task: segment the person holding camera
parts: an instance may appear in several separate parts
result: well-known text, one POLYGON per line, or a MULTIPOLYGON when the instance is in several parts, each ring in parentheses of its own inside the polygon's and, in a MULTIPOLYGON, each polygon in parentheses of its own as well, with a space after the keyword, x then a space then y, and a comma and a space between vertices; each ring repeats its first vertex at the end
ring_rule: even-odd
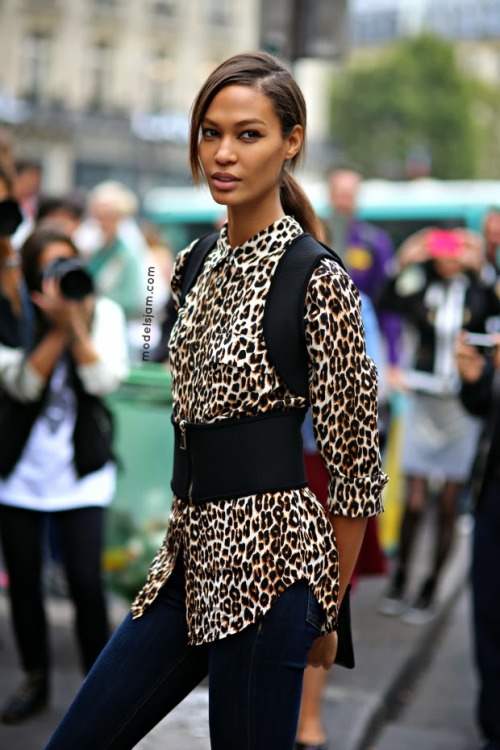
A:
POLYGON ((18 691, 9 698, 1 713, 2 723, 21 723, 48 704, 50 659, 42 587, 42 567, 45 545, 45 523, 49 513, 58 535, 69 592, 76 611, 76 632, 83 670, 87 673, 107 640, 109 631, 107 609, 101 570, 105 509, 114 495, 116 467, 112 448, 112 419, 102 397, 117 387, 128 371, 124 314, 115 302, 95 296, 91 278, 78 259, 78 251, 69 237, 56 228, 37 229, 26 241, 21 250, 21 314, 17 316, 10 305, 2 305, 2 329, 11 331, 11 340, 0 340, 0 538, 9 580, 8 592, 13 628, 25 677, 18 691))
POLYGON ((402 448, 401 465, 406 485, 405 502, 400 529, 396 565, 389 589, 378 608, 385 615, 401 615, 405 621, 416 624, 423 623, 431 617, 440 576, 451 550, 459 501, 469 477, 480 429, 479 421, 465 411, 459 400, 460 381, 455 364, 454 347, 457 335, 462 329, 485 334, 488 325, 500 312, 500 302, 493 289, 482 282, 480 274, 484 259, 484 249, 480 236, 464 228, 446 229, 427 228, 409 237, 400 248, 394 276, 382 294, 381 305, 403 316, 414 341, 408 368, 400 373, 401 387, 409 392, 404 417, 405 430, 402 448), (422 580, 410 607, 406 601, 413 552, 420 524, 425 512, 431 479, 437 488, 434 549, 427 576, 422 580))

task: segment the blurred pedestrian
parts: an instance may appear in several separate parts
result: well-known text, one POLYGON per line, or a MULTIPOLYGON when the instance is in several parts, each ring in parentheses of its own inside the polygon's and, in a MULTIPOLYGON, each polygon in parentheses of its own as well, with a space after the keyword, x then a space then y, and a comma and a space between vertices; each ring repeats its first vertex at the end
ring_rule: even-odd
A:
POLYGON ((13 245, 16 250, 19 250, 25 240, 33 230, 35 226, 35 219, 39 200, 42 177, 42 167, 37 161, 27 158, 17 159, 15 163, 13 194, 19 205, 23 216, 23 221, 11 239, 13 245))
POLYGON ((211 747, 256 750, 293 750, 306 658, 314 665, 331 666, 337 651, 336 618, 362 540, 366 517, 379 512, 384 481, 378 448, 375 367, 365 352, 358 295, 347 274, 332 256, 321 260, 310 276, 304 307, 304 326, 308 349, 304 391, 310 393, 316 438, 332 477, 326 511, 307 488, 302 468, 300 425, 309 399, 292 391, 270 362, 263 333, 264 307, 274 272, 287 247, 306 230, 317 234, 316 218, 308 200, 289 171, 304 150, 305 104, 300 90, 283 63, 262 52, 239 54, 219 65, 203 86, 192 108, 190 159, 195 182, 204 174, 215 200, 228 208, 228 219, 184 301, 182 293, 183 276, 197 244, 178 255, 171 286, 179 316, 170 340, 175 438, 174 499, 167 536, 128 615, 95 665, 48 747, 52 750, 133 746, 209 674, 211 747))
POLYGON ((485 216, 483 223, 483 234, 485 242, 486 256, 488 262, 496 272, 497 278, 500 273, 500 207, 490 207, 485 216))
POLYGON ((333 245, 343 260, 350 275, 357 288, 367 296, 375 307, 386 350, 387 377, 390 382, 393 367, 398 367, 401 329, 401 324, 398 316, 379 306, 379 298, 390 274, 394 253, 394 246, 388 233, 375 225, 360 219, 357 215, 359 194, 362 184, 362 176, 355 169, 338 167, 332 170, 328 176, 329 201, 331 209, 331 214, 327 222, 333 241, 333 245))
MULTIPOLYGON (((297 733, 296 750, 327 750, 328 740, 322 717, 322 700, 329 673, 326 669, 307 666, 305 671, 300 712, 297 733)), ((309 409, 303 424, 304 454, 305 469, 309 488, 326 508, 328 495, 330 476, 314 438, 312 416, 309 409)), ((384 372, 383 344, 380 330, 373 306, 369 298, 361 293, 361 310, 362 320, 365 331, 366 351, 376 365, 379 376, 379 385, 384 372)), ((386 572, 386 561, 379 546, 376 526, 369 526, 377 517, 371 517, 367 525, 362 547, 351 580, 351 586, 355 586, 358 567, 364 546, 369 543, 371 548, 366 556, 369 560, 367 566, 370 572, 381 574, 386 572), (372 534, 371 542, 368 542, 370 529, 372 534)))
POLYGON ((115 303, 92 294, 90 277, 75 263, 78 253, 70 238, 56 229, 40 229, 30 236, 21 249, 23 281, 34 303, 34 308, 26 298, 20 317, 5 303, 1 307, 4 325, 18 340, 0 341, 1 426, 0 431, 0 538, 9 581, 8 590, 12 621, 25 679, 0 712, 2 723, 21 722, 46 706, 50 690, 50 658, 42 586, 45 517, 48 512, 57 527, 67 581, 76 612, 76 631, 83 670, 87 673, 108 638, 108 622, 106 598, 101 572, 105 509, 114 495, 116 469, 112 446, 112 422, 102 397, 117 387, 127 372, 123 314, 115 303))
MULTIPOLYGON (((135 196, 120 185, 97 187, 89 195, 89 213, 97 224, 98 232, 95 249, 87 263, 87 268, 93 277, 97 292, 116 302, 122 309, 128 319, 136 317, 142 312, 144 305, 143 283, 144 275, 143 239, 140 246, 130 241, 130 234, 124 235, 122 223, 128 220, 135 205, 135 196)), ((77 232, 74 242, 79 243, 81 238, 77 232)))
POLYGON ((399 270, 385 290, 381 303, 404 317, 416 337, 413 361, 401 378, 410 392, 404 415, 405 429, 401 461, 406 487, 395 568, 389 589, 380 604, 380 612, 389 615, 402 615, 407 622, 422 623, 432 617, 438 583, 452 545, 459 500, 468 480, 480 428, 478 421, 466 413, 459 400, 459 380, 454 359, 454 345, 457 334, 464 327, 471 331, 484 332, 489 320, 499 314, 499 301, 492 289, 481 282, 480 273, 485 257, 480 236, 464 229, 442 231, 429 228, 410 236, 401 246, 397 260, 399 270), (428 572, 409 607, 406 599, 415 542, 425 510, 431 480, 439 480, 434 546, 428 572))
POLYGON ((500 584, 496 573, 500 568, 500 334, 491 335, 491 341, 484 341, 480 348, 467 344, 467 334, 462 334, 457 343, 456 352, 458 369, 463 381, 461 393, 462 403, 473 414, 483 419, 485 425, 476 467, 477 491, 473 537, 472 580, 475 652, 479 678, 478 720, 486 742, 483 750, 500 750, 500 584))
POLYGON ((39 201, 35 221, 37 227, 46 226, 58 227, 64 233, 73 238, 85 216, 85 211, 86 207, 85 200, 82 194, 76 193, 64 195, 42 195, 39 201))

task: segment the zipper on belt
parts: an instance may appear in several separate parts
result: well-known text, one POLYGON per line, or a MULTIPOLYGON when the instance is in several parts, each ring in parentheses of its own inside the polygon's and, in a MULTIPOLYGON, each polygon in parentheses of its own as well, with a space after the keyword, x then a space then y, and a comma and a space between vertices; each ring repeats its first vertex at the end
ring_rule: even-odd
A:
MULTIPOLYGON (((179 423, 179 427, 181 434, 180 441, 179 445, 180 449, 186 451, 187 449, 186 421, 187 420, 183 420, 179 423)), ((188 500, 191 504, 192 501, 193 487, 193 481, 190 476, 188 487, 188 500)), ((191 470, 190 460, 188 460, 189 467, 191 470)))
POLYGON ((182 420, 179 424, 179 428, 181 432, 180 445, 181 446, 179 446, 181 450, 187 450, 186 424, 186 420, 182 420))

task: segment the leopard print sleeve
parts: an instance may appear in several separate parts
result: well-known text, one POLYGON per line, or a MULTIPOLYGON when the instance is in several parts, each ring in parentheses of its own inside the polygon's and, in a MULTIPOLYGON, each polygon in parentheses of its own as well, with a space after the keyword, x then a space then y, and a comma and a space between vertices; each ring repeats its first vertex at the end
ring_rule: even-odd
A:
POLYGON ((327 508, 332 514, 354 517, 372 516, 382 511, 381 492, 388 479, 381 468, 377 419, 377 369, 366 353, 359 295, 347 273, 331 259, 324 259, 315 270, 309 283, 306 297, 305 328, 309 359, 309 388, 315 438, 330 475, 329 493, 327 508))

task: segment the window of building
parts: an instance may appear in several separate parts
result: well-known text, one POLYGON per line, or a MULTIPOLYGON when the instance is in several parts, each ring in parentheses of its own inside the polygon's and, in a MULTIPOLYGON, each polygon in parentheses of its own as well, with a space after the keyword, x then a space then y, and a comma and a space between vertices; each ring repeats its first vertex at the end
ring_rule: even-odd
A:
POLYGON ((165 17, 169 17, 175 15, 178 9, 178 5, 177 0, 151 0, 151 9, 153 13, 157 16, 165 17))
POLYGON ((112 83, 113 48, 108 44, 104 42, 98 42, 91 49, 89 57, 89 72, 90 76, 89 99, 89 103, 92 109, 99 110, 109 108, 112 83))
POLYGON ((32 101, 42 101, 46 96, 49 87, 53 49, 53 42, 52 38, 48 33, 35 31, 24 38, 22 48, 22 84, 23 96, 32 101))
POLYGON ((155 53, 150 57, 149 62, 146 67, 147 84, 148 93, 147 102, 148 110, 153 113, 158 113, 165 109, 168 103, 174 71, 174 64, 165 51, 161 50, 155 53))
POLYGON ((232 0, 207 0, 205 5, 208 22, 213 25, 230 25, 232 21, 232 15, 233 5, 232 0))

